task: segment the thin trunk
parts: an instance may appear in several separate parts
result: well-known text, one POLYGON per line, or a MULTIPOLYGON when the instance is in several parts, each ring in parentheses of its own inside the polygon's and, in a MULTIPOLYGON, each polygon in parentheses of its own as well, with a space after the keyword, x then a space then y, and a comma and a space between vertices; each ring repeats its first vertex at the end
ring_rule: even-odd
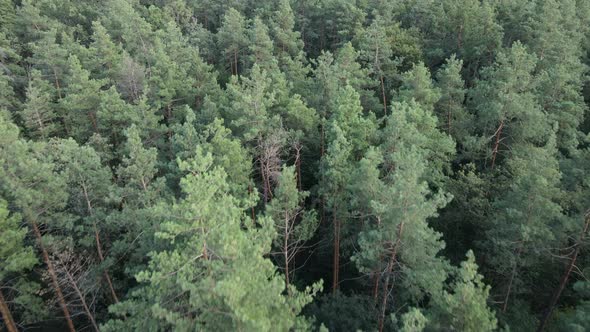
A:
POLYGON ((372 293, 374 301, 377 302, 378 298, 378 292, 380 280, 380 274, 378 269, 373 272, 373 291, 372 293))
MULTIPOLYGON (((378 267, 373 273, 374 273, 373 288, 373 296, 376 306, 378 299, 378 293, 381 275, 380 270, 382 270, 378 267)), ((381 218, 377 216, 377 229, 380 229, 381 223, 381 218)), ((381 258, 380 256, 379 261, 381 261, 382 257, 381 258)))
POLYGON ((301 153, 300 155, 301 148, 298 144, 295 149, 296 149, 296 154, 295 158, 296 158, 295 162, 296 168, 297 182, 298 190, 301 190, 302 186, 301 181, 301 153))
POLYGON ((450 106, 449 109, 447 113, 447 131, 448 135, 451 135, 451 115, 450 106))
MULTIPOLYGON (((332 292, 335 294, 338 289, 339 279, 340 252, 340 222, 335 216, 333 221, 334 225, 334 232, 333 265, 333 283, 332 292)), ((338 209, 334 209, 335 212, 338 209)))
POLYGON ((268 201, 268 193, 266 184, 267 182, 266 181, 264 165, 262 158, 259 158, 260 171, 262 179, 263 189, 263 193, 264 201, 262 201, 266 204, 268 201))
POLYGON ((90 112, 89 115, 92 125, 93 129, 95 133, 98 133, 98 125, 95 113, 94 112, 90 112))
POLYGON ((234 52, 234 59, 235 71, 235 75, 238 75, 238 60, 237 53, 238 53, 236 49, 234 52))
POLYGON ((382 96, 384 108, 384 116, 387 116, 387 105, 385 89, 384 82, 384 78, 382 74, 380 77, 381 84, 382 96))
MULTIPOLYGON (((102 265, 104 262, 104 257, 101 244, 98 228, 95 221, 93 219, 93 229, 95 237, 95 241, 98 255, 102 265)), ((114 289, 112 282, 107 269, 105 268, 104 272, 104 276, 107 281, 108 286, 115 303, 119 303, 119 300, 114 289)), ((83 183, 82 185, 83 191, 85 199, 87 204, 87 208, 90 216, 93 217, 93 210, 92 205, 90 201, 86 187, 83 183)))
POLYGON ((492 161, 491 166, 492 170, 494 169, 495 165, 496 157, 499 149, 499 145, 501 137, 504 124, 504 120, 501 120, 501 121, 496 133, 496 138, 494 147, 492 153, 492 161))
POLYGON ((545 312, 541 320, 541 322, 537 330, 539 332, 543 331, 545 328, 554 308, 556 305, 569 279, 569 277, 575 265, 578 256, 580 251, 580 243, 584 240, 585 236, 588 231, 590 224, 590 211, 589 211, 581 234, 580 234, 578 242, 575 245, 575 249, 571 257, 570 262, 567 267, 561 279, 560 283, 553 296, 548 307, 545 312))
POLYGON ((78 296, 81 302, 85 312, 95 330, 95 331, 99 332, 100 331, 92 314, 87 304, 83 295, 78 287, 76 282, 70 273, 67 269, 68 268, 64 268, 67 277, 74 290, 78 296))
POLYGON ((54 77, 55 81, 56 88, 58 95, 58 99, 62 99, 61 90, 58 77, 57 72, 55 68, 53 68, 54 77))
MULTIPOLYGON (((256 221, 255 214, 255 210, 253 205, 251 208, 251 216, 253 221, 255 222, 256 221)), ((249 194, 252 194, 252 186, 250 185, 249 184, 248 189, 249 194)))
POLYGON ((285 211, 284 222, 285 231, 284 232, 283 251, 285 262, 285 270, 286 284, 287 292, 289 292, 290 277, 289 274, 289 252, 288 248, 289 232, 289 222, 288 213, 289 212, 285 211))
POLYGON ((3 320, 4 324, 6 327, 8 332, 18 332, 18 330, 12 316, 7 304, 0 289, 0 312, 2 315, 3 320))
POLYGON ((508 302, 511 292, 514 280, 515 277, 518 271, 518 261, 523 250, 523 245, 521 244, 519 248, 516 256, 516 260, 513 267, 509 281, 507 290, 504 299, 502 310, 503 314, 507 310, 508 302))
POLYGON ((38 111, 39 110, 35 110, 35 112, 37 123, 41 132, 42 132, 42 137, 45 138, 46 138, 45 128, 44 124, 42 120, 42 118, 38 111))
POLYGON ((33 229, 39 246, 42 252, 43 259, 47 267, 55 291, 60 305, 62 310, 70 332, 75 332, 75 328, 68 309, 62 292, 52 263, 49 258, 49 255, 42 241, 41 233, 36 222, 32 220, 33 229))
POLYGON ((389 262, 387 267, 386 278, 383 285, 383 296, 380 316, 379 323, 379 332, 382 332, 383 330, 387 305, 387 298, 388 300, 390 290, 393 286, 393 283, 390 288, 389 282, 393 269, 393 267, 397 259, 397 252, 400 245, 404 227, 404 222, 401 222, 398 228, 398 232, 396 241, 393 247, 389 262))

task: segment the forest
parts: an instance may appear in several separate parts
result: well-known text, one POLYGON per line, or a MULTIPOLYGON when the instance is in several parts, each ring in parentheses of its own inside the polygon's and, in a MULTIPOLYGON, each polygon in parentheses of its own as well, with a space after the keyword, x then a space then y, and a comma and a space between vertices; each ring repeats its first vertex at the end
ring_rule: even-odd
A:
POLYGON ((352 331, 467 331, 590 331, 590 0, 0 0, 0 331, 145 331, 352 331))

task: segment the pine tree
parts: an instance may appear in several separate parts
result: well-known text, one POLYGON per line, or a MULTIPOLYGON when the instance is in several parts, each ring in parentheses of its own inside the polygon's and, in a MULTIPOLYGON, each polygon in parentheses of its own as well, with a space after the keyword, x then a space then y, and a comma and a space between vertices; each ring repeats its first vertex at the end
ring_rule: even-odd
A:
POLYGON ((25 244, 25 239, 28 232, 27 228, 21 225, 20 215, 11 213, 10 215, 6 200, 0 199, 0 226, 3 231, 0 237, 0 312, 4 325, 9 332, 17 332, 17 322, 10 310, 9 303, 15 303, 21 306, 20 310, 27 311, 38 314, 34 311, 39 309, 39 303, 33 292, 37 286, 33 283, 27 281, 23 273, 32 269, 38 262, 33 252, 33 248, 25 244), (9 302, 5 296, 5 289, 10 290, 10 293, 16 293, 16 298, 9 302))
POLYGON ((439 88, 435 87, 431 77, 430 72, 423 63, 418 63, 410 70, 402 74, 401 81, 401 86, 396 94, 397 100, 409 103, 412 99, 418 103, 422 108, 428 112, 432 112, 434 110, 434 106, 439 100, 441 96, 439 88))
POLYGON ((19 114, 28 130, 28 134, 34 138, 43 139, 47 139, 57 133, 58 124, 51 93, 51 88, 48 83, 43 80, 39 71, 33 69, 27 90, 27 101, 22 110, 20 110, 19 114))
POLYGON ((67 197, 64 179, 54 170, 55 166, 48 157, 43 143, 32 143, 19 139, 19 131, 15 126, 4 118, 0 118, 0 130, 3 134, 0 138, 0 150, 2 157, 0 161, 0 183, 3 196, 9 199, 9 203, 17 207, 21 212, 23 217, 30 225, 50 276, 52 286, 70 331, 75 331, 74 325, 57 276, 54 265, 49 256, 49 250, 45 241, 52 227, 68 225, 58 225, 63 219, 56 216, 64 208, 67 197), (41 227, 46 228, 45 235, 41 232, 41 227))
POLYGON ((431 319, 437 329, 449 329, 463 331, 492 331, 496 329, 497 321, 493 312, 486 304, 490 291, 490 286, 484 285, 483 278, 477 271, 477 266, 474 255, 472 251, 468 251, 467 256, 467 260, 461 263, 461 267, 457 270, 454 283, 451 285, 452 293, 444 291, 440 299, 435 298, 437 315, 435 314, 436 319, 431 319))
POLYGON ((495 65, 485 68, 482 72, 483 79, 479 81, 473 93, 472 102, 476 110, 476 116, 474 120, 477 126, 476 133, 478 147, 468 147, 468 149, 483 150, 488 165, 493 169, 505 150, 509 149, 513 144, 523 142, 543 142, 551 131, 547 117, 540 108, 534 95, 535 77, 533 73, 536 63, 536 57, 528 52, 521 43, 516 42, 511 48, 503 52, 499 53, 495 65))
POLYGON ((441 97, 436 104, 435 108, 439 119, 439 127, 452 137, 459 143, 463 142, 468 132, 468 126, 470 119, 470 115, 465 109, 464 105, 466 94, 465 83, 461 76, 461 72, 463 65, 463 61, 459 60, 454 56, 451 56, 436 74, 436 85, 441 93, 441 97))
POLYGON ((555 138, 553 137, 544 146, 538 147, 527 144, 516 145, 512 147, 510 157, 506 162, 506 169, 511 179, 507 188, 502 188, 493 205, 493 210, 490 216, 490 227, 488 231, 486 248, 488 256, 486 260, 493 267, 495 272, 504 279, 502 301, 502 313, 507 310, 510 299, 519 294, 526 294, 531 287, 524 282, 526 276, 543 257, 538 256, 558 241, 559 226, 558 222, 562 217, 561 208, 557 202, 562 194, 558 186, 560 179, 556 155, 555 138))
POLYGON ((228 62, 229 66, 229 71, 231 75, 237 75, 241 72, 240 65, 243 64, 244 59, 242 57, 248 39, 246 27, 247 22, 243 16, 235 9, 232 8, 227 11, 223 17, 222 24, 217 34, 219 47, 223 50, 224 55, 228 62))
POLYGON ((292 266, 297 254, 301 251, 305 241, 309 240, 314 234, 318 225, 315 211, 306 211, 302 206, 309 192, 305 192, 298 191, 296 179, 295 168, 291 167, 284 167, 279 177, 275 196, 271 202, 266 206, 266 214, 273 219, 278 236, 274 241, 274 246, 276 252, 277 260, 281 262, 285 276, 286 282, 286 288, 289 289, 292 277, 298 266, 292 266))
MULTIPOLYGON (((428 151, 421 143, 426 139, 412 120, 412 108, 394 104, 394 109, 385 129, 392 134, 386 136, 388 140, 382 144, 376 156, 367 155, 367 165, 377 166, 376 161, 382 160, 381 168, 385 171, 379 178, 375 179, 378 173, 372 170, 371 182, 381 182, 370 198, 370 215, 374 217, 374 222, 360 233, 359 240, 359 251, 352 257, 361 272, 373 274, 375 270, 383 272, 382 293, 380 301, 379 329, 383 331, 391 290, 400 288, 404 297, 418 301, 427 294, 435 294, 441 290, 446 273, 446 263, 435 255, 445 246, 440 239, 440 235, 430 228, 426 219, 436 215, 438 209, 443 207, 450 199, 442 193, 432 195, 424 179, 424 173, 426 168, 428 151), (402 285, 396 286, 395 282, 391 283, 392 273, 403 273, 402 285), (393 144, 396 149, 390 149, 393 144)), ((375 289, 379 289, 379 279, 376 279, 375 289)))
POLYGON ((149 268, 136 276, 142 287, 133 293, 131 299, 115 306, 113 310, 120 315, 129 315, 125 320, 114 320, 105 326, 106 330, 118 330, 122 328, 148 328, 153 327, 179 329, 210 328, 217 329, 241 329, 251 331, 287 330, 297 324, 296 315, 311 298, 310 291, 286 297, 281 294, 285 288, 283 278, 275 274, 275 268, 269 260, 262 257, 270 250, 274 231, 270 219, 258 218, 259 228, 242 212, 251 202, 239 200, 228 194, 229 188, 224 171, 218 167, 211 168, 212 156, 198 151, 195 159, 180 162, 180 167, 189 173, 182 181, 184 198, 172 206, 170 211, 160 211, 167 215, 167 219, 156 236, 170 243, 168 249, 152 253, 149 268), (147 310, 152 313, 148 319, 141 313, 147 310), (170 297, 175 297, 174 304, 169 301, 170 297), (178 286, 183 291, 178 295, 178 286))
POLYGON ((108 251, 104 244, 109 242, 104 239, 114 232, 113 227, 105 222, 109 210, 113 207, 109 199, 114 191, 111 181, 112 175, 109 168, 102 165, 99 155, 89 146, 79 146, 72 139, 55 142, 55 164, 61 169, 61 174, 67 181, 70 200, 68 204, 72 212, 76 213, 79 219, 76 223, 80 233, 79 244, 84 247, 92 248, 98 257, 98 274, 104 276, 105 287, 108 291, 111 298, 115 303, 119 301, 111 276, 108 270, 111 263, 104 253, 108 251))
POLYGON ((106 28, 98 21, 92 22, 92 41, 88 48, 88 58, 83 61, 94 76, 100 79, 109 78, 110 80, 114 80, 116 76, 116 70, 123 59, 123 51, 121 45, 114 42, 106 28))
POLYGON ((104 81, 95 80, 90 77, 90 73, 82 67, 80 62, 76 56, 71 56, 68 60, 68 67, 69 75, 62 81, 67 83, 67 93, 60 101, 61 110, 67 132, 79 142, 86 142, 91 135, 99 132, 99 125, 97 115, 97 111, 101 101, 101 94, 99 92, 104 84, 104 81))

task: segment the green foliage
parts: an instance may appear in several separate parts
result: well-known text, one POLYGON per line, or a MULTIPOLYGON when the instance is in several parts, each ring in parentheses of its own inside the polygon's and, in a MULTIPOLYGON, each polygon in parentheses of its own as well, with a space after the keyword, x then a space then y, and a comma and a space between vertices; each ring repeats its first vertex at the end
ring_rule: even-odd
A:
POLYGON ((486 302, 491 288, 483 283, 483 277, 478 273, 473 252, 469 251, 467 254, 467 260, 461 263, 461 267, 456 274, 454 283, 451 287, 454 293, 443 292, 442 297, 436 305, 442 317, 438 317, 435 321, 439 329, 447 329, 462 331, 492 331, 496 329, 497 320, 493 311, 489 309, 486 302))
POLYGON ((590 139, 588 67, 590 63, 590 4, 581 0, 395 0, 222 0, 108 0, 104 2, 60 0, 0 0, 0 273, 1 293, 19 328, 80 329, 92 325, 109 330, 318 330, 487 331, 495 329, 544 330, 584 330, 587 300, 582 272, 588 269, 588 212, 590 208, 590 139), (321 280, 331 280, 332 295, 318 293, 321 280))
POLYGON ((283 297, 284 283, 271 262, 262 256, 269 252, 274 233, 271 221, 265 218, 258 218, 258 228, 242 211, 252 203, 251 199, 245 201, 228 194, 229 184, 226 180, 227 174, 219 167, 212 167, 213 157, 198 150, 195 158, 187 161, 179 161, 180 168, 190 173, 181 180, 184 198, 170 207, 162 207, 167 219, 156 236, 174 245, 167 250, 150 253, 150 267, 137 275, 137 280, 144 285, 132 294, 131 300, 112 307, 113 311, 121 315, 132 315, 126 319, 114 321, 105 326, 105 330, 117 330, 121 328, 170 328, 176 330, 183 330, 195 328, 261 330, 286 330, 296 324, 296 315, 317 290, 308 289, 305 293, 283 297), (149 310, 153 318, 146 321, 143 315, 133 314, 138 306, 149 310), (175 297, 174 304, 168 300, 171 296, 175 297), (179 297, 177 293, 178 288, 182 290, 179 297), (198 313, 193 315, 186 312, 198 313))

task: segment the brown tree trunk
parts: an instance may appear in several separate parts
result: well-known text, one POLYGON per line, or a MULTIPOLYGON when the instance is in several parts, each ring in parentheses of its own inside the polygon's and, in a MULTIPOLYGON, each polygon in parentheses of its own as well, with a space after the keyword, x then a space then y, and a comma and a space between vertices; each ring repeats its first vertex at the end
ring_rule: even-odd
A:
POLYGON ((450 109, 447 113, 447 131, 448 135, 451 135, 451 113, 450 109))
POLYGON ((496 157, 499 149, 499 145, 501 137, 504 124, 504 120, 501 120, 501 121, 496 133, 496 138, 494 146, 492 153, 492 161, 491 166, 492 170, 494 169, 495 165, 496 157))
POLYGON ((393 286, 393 283, 390 288, 389 282, 393 269, 393 267, 397 259, 397 253, 399 246, 401 243, 401 238, 403 233, 404 225, 402 221, 398 227, 398 231, 397 238, 392 250, 389 262, 387 267, 386 278, 383 285, 383 296, 380 316, 379 323, 379 332, 382 332, 384 327, 385 316, 387 304, 387 298, 388 300, 390 290, 393 286))
POLYGON ((74 290, 78 296, 81 302, 85 312, 91 323, 96 332, 100 331, 92 314, 86 302, 84 297, 79 288, 76 282, 69 271, 65 267, 64 269, 67 277, 74 290))
POLYGON ((504 298, 504 300, 502 308, 502 313, 506 312, 508 304, 509 299, 511 292, 514 279, 518 271, 518 261, 523 250, 523 246, 522 243, 518 250, 516 256, 516 260, 513 267, 506 292, 504 298))
POLYGON ((575 245, 575 249, 571 256, 570 262, 567 267, 561 279, 560 283, 553 296, 542 318, 537 331, 540 332, 544 330, 551 315, 553 310, 557 303, 569 279, 569 277, 575 265, 578 256, 580 251, 580 244, 584 239, 588 231, 590 224, 590 210, 587 214, 585 223, 581 234, 580 234, 578 242, 575 245))
POLYGON ((61 90, 58 77, 57 72, 55 68, 53 68, 54 77, 56 89, 58 94, 58 99, 62 99, 61 90))
POLYGON ((297 146, 295 148, 296 151, 295 162, 296 169, 297 181, 298 190, 301 190, 302 187, 301 182, 301 147, 298 143, 297 146))
POLYGON ((238 58, 237 53, 238 53, 236 49, 234 52, 234 59, 235 71, 235 75, 238 75, 238 58))
MULTIPOLYGON (((93 228, 94 232, 97 251, 101 264, 104 263, 104 257, 98 229, 95 221, 93 219, 93 228)), ((107 282, 110 292, 116 304, 119 300, 114 289, 112 282, 107 269, 105 268, 104 272, 104 276, 107 282)), ((84 184, 82 186, 89 214, 92 218, 93 214, 93 210, 92 205, 89 198, 87 190, 84 184)))
POLYGON ((384 82, 384 78, 382 74, 380 77, 381 84, 382 96, 384 108, 384 116, 387 116, 387 105, 385 89, 384 82))
POLYGON ((49 255, 42 241, 41 233, 36 222, 32 220, 33 229, 39 246, 42 252, 43 259, 47 267, 50 276, 52 281, 52 284, 56 293, 60 306, 62 310, 70 332, 75 332, 75 328, 68 309, 61 289, 59 285, 58 279, 53 265, 50 259, 49 260, 49 255))
POLYGON ((263 189, 263 194, 264 199, 263 201, 265 205, 267 203, 269 199, 269 195, 268 190, 266 176, 264 163, 262 159, 262 157, 259 158, 260 171, 262 179, 263 189))
POLYGON ((12 316, 7 304, 0 289, 0 312, 2 315, 3 320, 4 324, 6 327, 8 332, 18 332, 18 330, 12 316))
POLYGON ((378 292, 380 280, 380 274, 378 270, 376 270, 373 274, 373 290, 372 295, 375 302, 376 303, 378 299, 378 292))
MULTIPOLYGON (((251 216, 254 223, 256 221, 255 214, 255 210, 253 205, 251 208, 251 216)), ((248 189, 249 194, 252 194, 252 186, 250 185, 249 184, 248 189)))
POLYGON ((289 291, 290 279, 289 273, 289 252, 288 248, 289 240, 289 225, 289 219, 287 211, 285 211, 284 221, 284 225, 285 229, 284 232, 283 251, 285 263, 285 270, 286 286, 288 293, 289 291))
POLYGON ((333 246, 334 244, 333 253, 333 282, 332 293, 335 294, 338 289, 339 279, 340 252, 340 222, 335 216, 333 221, 334 227, 334 241, 333 246))

